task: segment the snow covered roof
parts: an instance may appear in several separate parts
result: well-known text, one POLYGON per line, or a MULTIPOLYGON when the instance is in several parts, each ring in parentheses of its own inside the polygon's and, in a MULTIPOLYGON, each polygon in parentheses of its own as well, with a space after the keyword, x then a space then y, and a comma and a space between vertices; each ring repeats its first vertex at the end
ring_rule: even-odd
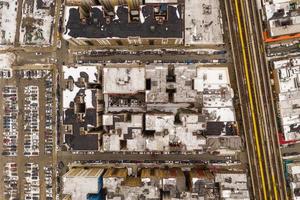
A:
POLYGON ((146 90, 145 89, 145 72, 144 68, 136 67, 110 67, 108 68, 104 68, 103 71, 103 93, 118 94, 131 94, 146 90))

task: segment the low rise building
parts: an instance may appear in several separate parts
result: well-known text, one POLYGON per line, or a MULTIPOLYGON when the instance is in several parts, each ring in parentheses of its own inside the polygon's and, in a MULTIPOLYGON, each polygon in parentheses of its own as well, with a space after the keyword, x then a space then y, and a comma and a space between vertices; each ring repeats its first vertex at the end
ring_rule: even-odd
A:
POLYGON ((0 47, 2 47, 13 46, 15 42, 16 37, 17 25, 17 16, 18 0, 3 0, 1 1, 0 14, 0 47))
POLYGON ((250 200, 250 194, 248 189, 247 180, 247 175, 244 173, 223 172, 222 172, 219 172, 215 173, 215 181, 219 186, 220 195, 220 199, 229 200, 233 199, 237 199, 250 200))
POLYGON ((287 169, 288 177, 289 186, 291 191, 290 192, 293 200, 299 200, 300 198, 300 163, 296 162, 297 163, 289 163, 286 165, 287 169))
POLYGON ((106 188, 106 189, 108 193, 117 189, 120 184, 125 180, 128 175, 128 170, 125 168, 109 168, 111 169, 107 169, 103 176, 103 187, 106 188))
POLYGON ((120 151, 124 150, 129 151, 145 151, 145 140, 143 136, 143 114, 136 114, 124 113, 122 114, 103 114, 103 124, 105 133, 104 133, 102 138, 103 142, 103 151, 120 151))
POLYGON ((102 189, 103 185, 103 179, 104 169, 100 168, 91 168, 87 169, 81 168, 73 168, 65 174, 62 179, 63 179, 63 194, 66 194, 65 200, 69 199, 74 200, 95 200, 93 199, 99 200, 103 199, 102 189))
POLYGON ((6 53, 4 54, 0 54, 0 79, 7 79, 12 78, 13 74, 12 66, 15 60, 15 56, 16 57, 13 53, 6 53))
POLYGON ((147 150, 154 151, 198 151, 203 152, 203 147, 206 143, 206 139, 203 135, 203 130, 204 132, 206 126, 204 121, 201 122, 202 117, 198 114, 184 113, 179 114, 179 122, 175 123, 175 117, 173 114, 161 113, 155 113, 151 114, 147 114, 145 117, 146 124, 145 131, 149 136, 146 140, 146 146, 147 150))
POLYGON ((45 1, 41 0, 24 0, 22 7, 22 16, 20 30, 19 39, 19 43, 24 46, 32 45, 35 46, 48 46, 52 45, 53 40, 54 20, 55 0, 49 0, 45 1))
POLYGON ((107 196, 106 200, 115 200, 119 199, 130 200, 138 200, 142 199, 147 200, 160 200, 160 192, 157 187, 150 185, 146 185, 142 184, 141 179, 138 177, 127 177, 122 183, 119 187, 120 187, 120 190, 116 190, 116 192, 115 193, 111 193, 107 196))
POLYGON ((278 104, 278 110, 281 121, 281 131, 284 135, 284 139, 287 141, 298 140, 300 139, 300 82, 300 57, 295 57, 295 58, 276 61, 273 62, 274 72, 275 89, 277 94, 278 104))
MULTIPOLYGON (((145 128, 141 122, 139 129, 133 128, 119 128, 119 122, 113 120, 118 119, 122 125, 128 124, 124 117, 117 117, 110 114, 104 116, 107 123, 103 125, 111 130, 103 136, 103 143, 106 150, 114 151, 125 150, 129 143, 138 145, 130 145, 131 150, 140 151, 198 151, 202 152, 206 142, 205 135, 210 136, 231 136, 235 135, 235 118, 232 100, 233 92, 230 86, 229 77, 227 68, 202 68, 195 65, 173 64, 149 64, 144 67, 124 66, 121 67, 112 65, 104 68, 103 78, 104 96, 106 112, 141 112, 144 114, 139 114, 140 120, 145 122, 145 128), (125 100, 125 94, 140 103, 133 104, 125 100), (199 113, 194 109, 187 108, 191 105, 203 111, 199 113), (129 135, 127 129, 131 132, 129 135)), ((131 117, 135 120, 135 115, 126 114, 131 117)))
POLYGON ((266 19, 268 23, 268 27, 270 36, 273 37, 284 35, 289 35, 293 34, 298 33, 300 32, 300 4, 298 1, 284 0, 275 0, 271 1, 266 1, 264 7, 265 5, 265 9, 266 19))
POLYGON ((198 199, 202 198, 206 200, 210 200, 217 199, 218 195, 219 194, 216 194, 217 189, 215 185, 213 173, 207 170, 205 170, 197 168, 193 168, 189 173, 189 181, 190 189, 188 193, 187 197, 198 199))
POLYGON ((129 65, 118 64, 103 68, 103 90, 105 106, 105 112, 120 112, 124 111, 139 112, 143 112, 145 109, 145 99, 144 95, 145 85, 145 71, 143 67, 136 65, 129 65))
POLYGON ((98 103, 101 98, 100 91, 101 91, 99 70, 97 66, 81 66, 73 67, 63 66, 63 83, 62 100, 63 98, 62 106, 64 114, 63 113, 64 136, 64 141, 71 150, 98 150, 99 146, 99 130, 97 130, 101 123, 102 118, 100 114, 101 110, 101 105, 98 103))
POLYGON ((197 200, 201 199, 205 200, 226 199, 250 199, 247 183, 247 177, 245 173, 236 170, 230 171, 222 171, 212 172, 208 170, 204 170, 199 168, 184 168, 185 170, 178 168, 161 168, 157 167, 143 168, 137 166, 125 168, 105 168, 101 169, 97 167, 86 168, 80 167, 73 168, 63 176, 64 189, 62 193, 67 194, 64 200, 75 200, 81 197, 81 200, 87 199, 91 200, 94 198, 88 198, 93 194, 95 199, 99 200, 103 199, 110 200, 161 200, 197 200))
MULTIPOLYGON (((105 184, 107 176, 104 174, 104 186, 108 191, 107 195, 107 199, 112 200, 120 199, 131 200, 138 200, 143 199, 148 200, 169 199, 177 196, 186 190, 185 176, 181 169, 177 168, 166 169, 150 168, 141 169, 141 175, 137 177, 133 176, 128 176, 125 178, 122 176, 114 176, 115 178, 113 180, 109 180, 109 184, 105 184)), ((109 170, 108 170, 110 174, 109 178, 111 179, 113 176, 110 169, 109 170)), ((123 175, 125 174, 124 168, 122 169, 123 175)), ((118 171, 121 169, 113 169, 118 171)))
POLYGON ((201 0, 203 1, 195 0, 186 0, 185 3, 185 45, 189 46, 190 45, 201 45, 206 44, 204 45, 211 44, 209 45, 218 44, 223 44, 223 31, 222 16, 220 6, 220 0, 201 0))
POLYGON ((236 132, 235 115, 232 99, 233 91, 230 86, 229 76, 227 68, 221 67, 201 67, 195 64, 163 64, 159 63, 146 65, 126 64, 111 64, 103 66, 77 66, 73 68, 64 67, 63 100, 65 135, 65 140, 72 150, 97 150, 96 146, 103 151, 191 151, 204 152, 209 149, 213 150, 228 149, 233 153, 242 148, 236 132), (214 146, 210 148, 207 143, 208 137, 214 146), (88 122, 90 116, 96 117, 94 121, 88 122), (235 142, 229 143, 230 137, 235 142), (225 137, 219 141, 218 137, 225 137), (82 122, 75 124, 76 120, 82 122), (91 133, 102 133, 97 135, 91 133))
POLYGON ((169 103, 193 103, 196 101, 197 93, 194 89, 194 80, 196 76, 196 68, 194 65, 176 64, 150 64, 145 67, 146 75, 146 101, 148 104, 169 103))

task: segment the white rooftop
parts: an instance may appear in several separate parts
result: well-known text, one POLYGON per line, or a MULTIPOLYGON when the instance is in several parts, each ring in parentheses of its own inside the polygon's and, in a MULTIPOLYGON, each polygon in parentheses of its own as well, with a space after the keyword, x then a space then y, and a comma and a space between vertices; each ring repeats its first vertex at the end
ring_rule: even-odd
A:
POLYGON ((185 0, 185 45, 189 45, 212 44, 223 44, 223 36, 222 17, 221 13, 219 0, 185 0))
POLYGON ((12 53, 7 53, 3 54, 0 54, 0 73, 4 75, 0 75, 0 78, 11 78, 12 76, 12 67, 11 69, 13 62, 14 64, 15 59, 15 55, 12 53))
MULTIPOLYGON (((63 66, 63 70, 64 78, 66 81, 68 78, 72 78, 76 83, 81 76, 79 75, 82 73, 86 73, 88 76, 88 82, 91 83, 95 83, 97 82, 98 70, 96 66, 79 66, 73 67, 63 66)), ((73 85, 73 90, 65 89, 63 92, 63 108, 69 108, 70 103, 73 101, 77 94, 80 90, 81 89, 74 84, 73 85)), ((90 90, 85 90, 85 98, 86 106, 87 108, 91 108, 93 107, 92 102, 92 91, 90 90)))
POLYGON ((233 122, 235 121, 235 117, 234 108, 228 108, 222 107, 220 108, 203 108, 203 112, 206 113, 206 111, 209 115, 209 117, 208 121, 212 121, 229 122, 233 122))
POLYGON ((205 88, 212 89, 219 89, 223 86, 229 85, 230 83, 230 81, 227 67, 198 67, 197 70, 197 77, 195 80, 194 87, 197 91, 202 92, 205 88))
POLYGON ((300 66, 300 57, 293 57, 295 58, 285 59, 274 61, 273 60, 273 64, 275 69, 287 67, 296 66, 300 66))
POLYGON ((18 0, 2 0, 1 3, 2 4, 0 10, 0 45, 11 45, 14 43, 15 39, 17 22, 17 16, 18 0))
POLYGON ((287 164, 287 169, 289 174, 295 175, 296 174, 300 174, 300 163, 291 163, 287 164))
POLYGON ((103 93, 116 94, 132 94, 146 90, 145 89, 145 72, 144 68, 136 67, 127 67, 129 68, 121 67, 111 67, 107 68, 103 68, 103 93))
POLYGON ((300 57, 296 57, 292 59, 285 59, 273 62, 275 70, 276 76, 277 76, 275 80, 279 80, 275 82, 278 89, 279 101, 279 106, 283 131, 285 140, 296 140, 300 139, 300 79, 300 57))
POLYGON ((215 176, 215 182, 219 182, 221 186, 221 192, 220 190, 221 196, 221 198, 225 200, 237 199, 250 200, 250 195, 248 190, 247 181, 247 175, 244 173, 216 173, 215 176), (229 181, 226 180, 231 180, 229 181))
POLYGON ((6 69, 11 68, 11 66, 15 60, 15 55, 12 53, 7 53, 3 54, 0 54, 0 70, 2 69, 6 69))
MULTIPOLYGON (((291 34, 300 32, 300 16, 298 12, 297 11, 292 14, 288 13, 292 10, 290 10, 291 6, 290 5, 291 1, 287 0, 277 0, 272 3, 267 2, 265 3, 265 7, 266 15, 270 29, 270 32, 271 36, 277 36, 291 34), (279 10, 283 10, 283 14, 281 17, 277 17, 275 13, 279 11, 279 10)), ((294 9, 299 9, 299 4, 296 3, 296 8, 294 9)))
MULTIPOLYGON (((98 169, 100 170, 95 173, 95 169, 80 169, 82 170, 78 170, 78 173, 74 173, 74 175, 72 170, 63 176, 63 194, 71 194, 72 198, 72 200, 80 200, 87 199, 87 194, 92 193, 90 194, 95 194, 99 192, 100 188, 99 187, 99 179, 103 172, 103 169, 98 169)), ((75 171, 77 170, 76 168, 75 171)))

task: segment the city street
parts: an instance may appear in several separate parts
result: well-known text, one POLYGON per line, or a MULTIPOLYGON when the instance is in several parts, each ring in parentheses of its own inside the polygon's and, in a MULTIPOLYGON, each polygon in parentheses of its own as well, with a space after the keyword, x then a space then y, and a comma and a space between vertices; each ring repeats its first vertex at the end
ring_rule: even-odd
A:
POLYGON ((275 108, 273 100, 268 67, 264 50, 265 49, 262 37, 262 31, 261 18, 255 1, 247 1, 243 2, 237 1, 226 1, 227 15, 229 23, 230 21, 231 41, 234 55, 233 56, 236 68, 236 74, 239 90, 240 101, 244 127, 244 132, 246 140, 252 185, 256 185, 258 187, 252 187, 254 195, 256 199, 287 199, 287 195, 284 178, 282 161, 278 139, 278 133, 275 115, 275 108))

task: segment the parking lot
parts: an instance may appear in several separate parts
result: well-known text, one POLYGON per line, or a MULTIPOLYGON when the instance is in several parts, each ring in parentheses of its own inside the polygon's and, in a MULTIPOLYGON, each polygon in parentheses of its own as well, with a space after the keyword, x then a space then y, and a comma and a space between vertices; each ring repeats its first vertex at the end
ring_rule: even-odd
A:
POLYGON ((0 78, 0 105, 0 113, 3 118, 0 118, 0 140, 4 142, 0 147, 0 177, 3 181, 0 185, 0 200, 15 199, 17 200, 22 199, 26 200, 35 199, 45 199, 50 200, 55 194, 56 179, 54 171, 56 169, 53 164, 54 152, 52 146, 55 140, 53 127, 56 125, 53 116, 55 113, 55 99, 53 83, 53 70, 44 66, 32 66, 32 70, 28 66, 23 71, 22 67, 12 71, 13 75, 12 78, 6 79, 0 78))
POLYGON ((39 104, 39 100, 38 98, 39 94, 39 90, 38 86, 26 86, 24 92, 25 101, 24 102, 24 139, 25 137, 24 144, 24 155, 26 156, 30 156, 34 155, 35 156, 39 155, 39 104))
POLYGON ((4 86, 2 90, 3 103, 4 107, 3 122, 3 150, 2 155, 9 156, 17 156, 17 146, 18 132, 17 128, 18 124, 17 120, 18 116, 17 92, 17 88, 13 86, 4 86))
POLYGON ((53 127, 54 129, 53 122, 53 95, 52 97, 53 91, 53 85, 52 87, 53 81, 53 75, 50 73, 49 73, 45 81, 45 111, 46 109, 45 116, 45 153, 48 154, 52 154, 53 150, 53 127))
POLYGON ((25 175, 24 180, 25 178, 24 185, 25 199, 28 200, 36 200, 40 199, 39 193, 40 195, 39 178, 39 168, 38 164, 32 163, 26 163, 25 166, 25 175))
POLYGON ((13 200, 14 199, 19 199, 17 198, 18 190, 18 179, 17 168, 17 164, 13 162, 11 162, 5 164, 4 171, 5 176, 4 177, 4 193, 5 199, 9 199, 13 200))
POLYGON ((53 167, 48 165, 44 167, 45 180, 46 194, 46 200, 50 200, 54 199, 53 196, 53 191, 52 193, 53 187, 53 167))

